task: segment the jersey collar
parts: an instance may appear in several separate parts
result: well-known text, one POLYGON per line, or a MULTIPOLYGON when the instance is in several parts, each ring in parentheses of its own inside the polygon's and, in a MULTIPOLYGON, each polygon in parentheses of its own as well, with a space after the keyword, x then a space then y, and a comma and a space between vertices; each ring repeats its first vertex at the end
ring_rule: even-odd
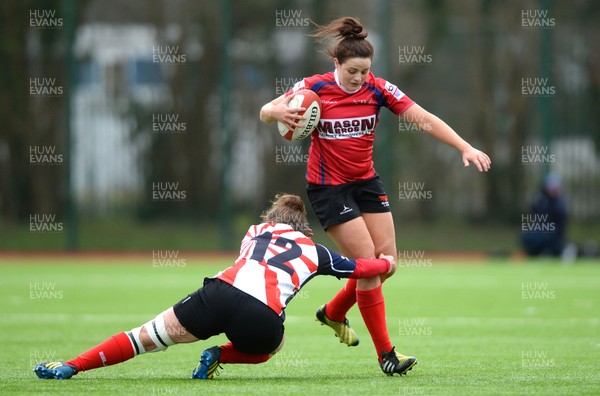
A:
POLYGON ((336 83, 340 89, 341 89, 345 92, 351 94, 358 92, 362 87, 362 86, 353 91, 348 90, 344 87, 342 85, 339 80, 338 71, 337 67, 334 71, 334 75, 336 83))

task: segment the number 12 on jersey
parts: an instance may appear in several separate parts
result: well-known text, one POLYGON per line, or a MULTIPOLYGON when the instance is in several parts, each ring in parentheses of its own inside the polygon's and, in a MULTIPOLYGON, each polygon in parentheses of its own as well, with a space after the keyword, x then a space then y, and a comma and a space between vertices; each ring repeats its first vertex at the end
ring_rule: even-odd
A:
POLYGON ((302 254, 302 248, 294 241, 284 237, 278 236, 273 241, 273 236, 271 232, 266 232, 253 238, 256 242, 252 255, 249 259, 255 260, 261 263, 264 261, 267 250, 271 244, 279 247, 288 248, 288 250, 278 253, 273 256, 266 261, 266 264, 280 269, 293 276, 294 271, 291 267, 285 264, 303 255, 302 254))

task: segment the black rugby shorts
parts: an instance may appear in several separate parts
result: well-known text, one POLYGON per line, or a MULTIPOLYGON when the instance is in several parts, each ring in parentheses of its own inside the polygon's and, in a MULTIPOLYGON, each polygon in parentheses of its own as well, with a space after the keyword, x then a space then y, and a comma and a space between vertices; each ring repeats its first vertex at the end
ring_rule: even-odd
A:
POLYGON ((203 287, 192 293, 173 306, 175 315, 186 330, 199 339, 206 340, 212 336, 224 333, 237 349, 247 354, 264 354, 273 352, 280 344, 283 338, 284 327, 282 318, 264 303, 244 292, 219 279, 211 278, 205 278, 203 287))
POLYGON ((364 213, 381 213, 390 212, 390 208, 388 197, 378 176, 371 178, 371 179, 348 183, 340 185, 320 185, 309 183, 307 186, 307 194, 314 211, 322 226, 326 230, 331 226, 349 221, 361 216, 364 213))

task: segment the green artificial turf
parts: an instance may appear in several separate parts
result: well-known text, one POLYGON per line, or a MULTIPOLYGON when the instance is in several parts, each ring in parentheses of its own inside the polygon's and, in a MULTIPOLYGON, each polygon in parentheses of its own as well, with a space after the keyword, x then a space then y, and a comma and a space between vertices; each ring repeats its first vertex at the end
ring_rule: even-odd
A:
POLYGON ((441 258, 416 261, 401 268, 384 286, 388 326, 392 341, 400 352, 417 356, 420 361, 406 377, 387 377, 378 367, 373 345, 356 306, 349 312, 348 319, 361 338, 360 346, 351 348, 339 343, 332 331, 314 321, 314 310, 333 295, 344 282, 330 277, 316 277, 300 292, 287 309, 286 344, 281 352, 266 363, 258 365, 225 365, 219 376, 210 381, 190 380, 190 375, 202 350, 225 341, 223 336, 192 344, 174 346, 165 352, 145 354, 122 364, 78 374, 69 381, 39 380, 31 370, 41 360, 69 359, 118 332, 139 326, 201 285, 204 276, 211 276, 231 263, 229 258, 188 257, 171 267, 156 266, 151 258, 90 257, 77 259, 39 258, 3 258, 0 267, 0 335, 0 394, 28 394, 185 395, 189 394, 334 395, 443 395, 600 394, 600 261, 579 261, 567 266, 557 261, 451 261, 441 258))

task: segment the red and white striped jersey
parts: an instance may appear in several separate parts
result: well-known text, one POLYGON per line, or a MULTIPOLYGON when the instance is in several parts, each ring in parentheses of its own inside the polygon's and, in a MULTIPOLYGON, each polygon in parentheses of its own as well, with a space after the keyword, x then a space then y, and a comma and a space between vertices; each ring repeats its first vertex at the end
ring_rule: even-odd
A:
POLYGON ((409 98, 395 85, 370 73, 360 89, 355 92, 349 92, 340 85, 336 71, 304 78, 285 94, 290 95, 300 89, 311 89, 319 95, 322 105, 321 119, 311 137, 307 170, 307 181, 314 184, 327 185, 336 185, 373 178, 376 174, 373 163, 373 149, 375 128, 379 120, 380 107, 386 107, 399 116, 415 103, 409 98))
POLYGON ((218 273, 215 277, 232 285, 266 304, 280 316, 287 304, 306 282, 316 275, 333 275, 339 277, 368 277, 386 273, 391 265, 386 259, 358 260, 345 258, 321 245, 316 244, 309 238, 286 224, 264 223, 250 227, 241 243, 240 254, 234 265, 218 273))

